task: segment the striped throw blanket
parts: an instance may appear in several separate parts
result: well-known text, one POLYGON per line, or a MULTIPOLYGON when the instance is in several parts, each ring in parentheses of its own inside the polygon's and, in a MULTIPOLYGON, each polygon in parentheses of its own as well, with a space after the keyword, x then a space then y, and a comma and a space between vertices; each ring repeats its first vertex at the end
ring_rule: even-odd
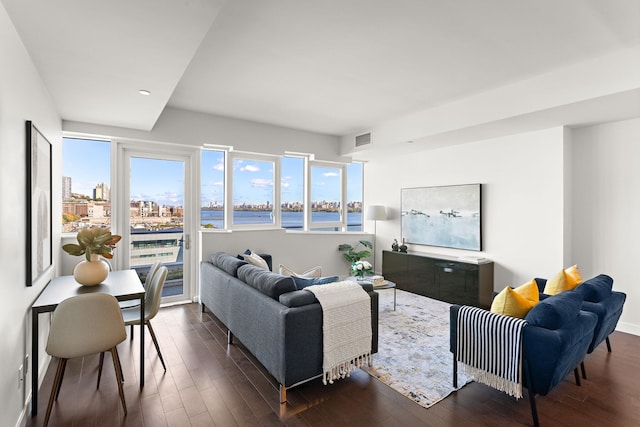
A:
POLYGON ((476 380, 498 390, 502 391, 514 397, 519 398, 523 397, 522 388, 522 330, 527 323, 525 320, 501 315, 475 307, 463 306, 459 311, 457 323, 457 359, 461 364, 462 371, 476 380))
POLYGON ((303 289, 313 293, 320 303, 323 311, 323 381, 325 385, 349 375, 352 370, 371 364, 371 341, 372 337, 371 322, 371 307, 370 298, 366 291, 358 283, 347 281, 310 286, 303 289))

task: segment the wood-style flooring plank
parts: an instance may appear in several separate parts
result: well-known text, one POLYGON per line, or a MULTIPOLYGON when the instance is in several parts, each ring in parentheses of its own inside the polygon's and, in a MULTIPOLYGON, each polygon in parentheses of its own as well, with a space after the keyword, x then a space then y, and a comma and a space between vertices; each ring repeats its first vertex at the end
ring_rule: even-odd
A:
MULTIPOLYGON (((504 427, 532 425, 528 396, 518 400, 478 383, 471 383, 427 410, 359 369, 349 377, 326 387, 319 378, 288 390, 288 403, 279 405, 278 384, 240 342, 227 346, 226 328, 219 320, 196 304, 163 308, 152 322, 167 366, 167 372, 163 369, 148 331, 145 340, 145 388, 139 388, 139 328, 135 327, 134 340, 126 340, 118 346, 125 379, 124 386, 128 412, 125 417, 118 395, 116 380, 110 355, 106 353, 100 389, 96 390, 98 356, 69 361, 59 400, 54 405, 49 426, 93 427, 130 426, 142 427, 171 426, 277 426, 298 427, 321 426, 421 426, 434 427, 481 426, 504 427)), ((541 426, 575 427, 579 425, 640 426, 640 370, 640 337, 616 332, 611 337, 613 352, 608 354, 604 343, 586 358, 587 377, 579 388, 571 375, 547 395, 536 397, 541 426)), ((39 392, 40 411, 37 417, 27 417, 27 427, 42 426, 57 362, 55 358, 48 369, 39 392)))

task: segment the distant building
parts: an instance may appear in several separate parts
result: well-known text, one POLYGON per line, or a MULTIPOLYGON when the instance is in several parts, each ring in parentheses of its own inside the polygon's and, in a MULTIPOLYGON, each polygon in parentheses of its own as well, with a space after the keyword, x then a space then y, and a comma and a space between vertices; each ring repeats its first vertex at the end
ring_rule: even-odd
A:
POLYGON ((105 201, 109 201, 110 199, 110 190, 109 185, 103 182, 99 184, 98 184, 93 191, 93 198, 96 199, 101 199, 105 201))
POLYGON ((63 201, 68 200, 72 198, 72 181, 71 177, 66 176, 62 176, 62 197, 63 201))

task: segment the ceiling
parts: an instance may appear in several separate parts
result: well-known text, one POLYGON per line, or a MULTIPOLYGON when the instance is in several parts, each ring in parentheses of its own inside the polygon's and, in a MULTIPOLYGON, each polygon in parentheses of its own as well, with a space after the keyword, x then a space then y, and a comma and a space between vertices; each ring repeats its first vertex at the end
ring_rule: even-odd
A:
POLYGON ((335 135, 358 133, 392 120, 623 49, 640 45, 640 0, 537 0, 529 2, 508 0, 324 0, 320 1, 272 0, 1 0, 52 96, 62 118, 66 120, 145 130, 151 130, 166 106, 335 135), (149 97, 138 94, 140 88, 151 91, 149 97))

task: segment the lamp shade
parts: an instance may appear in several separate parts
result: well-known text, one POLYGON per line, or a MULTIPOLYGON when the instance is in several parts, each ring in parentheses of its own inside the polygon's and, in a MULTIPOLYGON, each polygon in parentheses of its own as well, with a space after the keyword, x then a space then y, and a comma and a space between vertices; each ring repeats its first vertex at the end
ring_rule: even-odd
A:
POLYGON ((372 205, 367 207, 366 214, 366 219, 369 220, 385 220, 387 219, 385 206, 380 205, 372 205))

